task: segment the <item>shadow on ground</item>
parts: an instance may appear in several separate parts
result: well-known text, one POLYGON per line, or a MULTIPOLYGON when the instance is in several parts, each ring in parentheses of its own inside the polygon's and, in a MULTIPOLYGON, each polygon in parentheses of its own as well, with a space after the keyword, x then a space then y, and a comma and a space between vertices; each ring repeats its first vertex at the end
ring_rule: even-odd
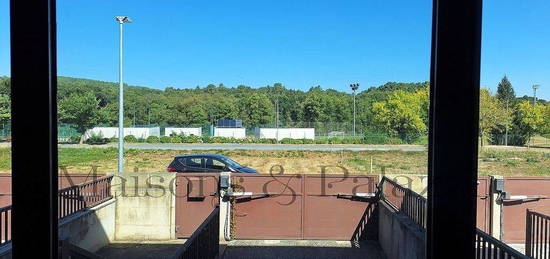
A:
POLYGON ((179 240, 168 243, 154 243, 148 244, 126 243, 117 243, 111 244, 103 248, 95 253, 108 259, 122 259, 120 258, 129 259, 159 259, 170 258, 175 252, 186 240, 179 240))
POLYGON ((361 244, 360 248, 346 247, 313 247, 291 246, 227 246, 222 259, 234 259, 241 258, 245 259, 252 258, 279 259, 293 258, 300 259, 307 259, 311 258, 320 259, 348 258, 381 259, 385 258, 379 245, 374 242, 361 244))

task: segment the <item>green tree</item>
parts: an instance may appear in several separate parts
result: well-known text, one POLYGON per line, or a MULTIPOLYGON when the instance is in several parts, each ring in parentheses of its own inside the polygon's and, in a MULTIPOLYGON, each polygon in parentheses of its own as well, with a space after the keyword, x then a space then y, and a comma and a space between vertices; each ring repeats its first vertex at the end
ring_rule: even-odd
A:
POLYGON ((378 130, 381 130, 392 136, 396 136, 407 142, 411 142, 415 140, 421 135, 426 133, 427 127, 425 120, 427 117, 427 106, 424 104, 429 100, 424 100, 427 96, 424 92, 420 91, 412 93, 401 90, 397 90, 388 96, 386 100, 382 102, 376 102, 372 104, 373 121, 377 126, 378 130))
POLYGON ((11 92, 11 81, 9 77, 0 77, 0 94, 5 95, 6 95, 10 96, 11 92))
POLYGON ((248 96, 243 97, 239 102, 239 108, 241 119, 243 119, 244 123, 251 126, 256 125, 261 125, 271 123, 273 118, 274 110, 272 104, 267 95, 255 93, 248 96))
POLYGON ((9 96, 4 94, 0 94, 0 124, 8 123, 11 119, 11 101, 9 96))
POLYGON ((496 98, 505 106, 511 107, 515 105, 514 104, 516 97, 515 92, 512 86, 512 85, 508 79, 507 76, 504 76, 501 81, 498 85, 497 89, 496 98))
POLYGON ((550 103, 546 104, 543 110, 544 111, 543 118, 544 123, 543 121, 542 133, 546 134, 550 134, 550 103))
POLYGON ((91 91, 80 94, 74 93, 58 102, 58 115, 60 122, 67 123, 75 125, 76 130, 81 136, 81 142, 83 141, 84 133, 89 129, 95 126, 100 121, 99 105, 99 101, 91 91))
POLYGON ((546 123, 545 120, 545 112, 546 106, 540 105, 534 106, 527 101, 525 101, 518 104, 515 113, 515 125, 517 128, 517 132, 525 136, 528 144, 531 138, 531 137, 537 133, 541 133, 544 131, 546 123))
POLYGON ((487 134, 500 127, 505 127, 510 125, 511 111, 502 106, 498 99, 495 97, 493 97, 488 89, 481 89, 480 92, 479 117, 479 132, 481 139, 481 145, 484 146, 484 140, 489 135, 487 134))

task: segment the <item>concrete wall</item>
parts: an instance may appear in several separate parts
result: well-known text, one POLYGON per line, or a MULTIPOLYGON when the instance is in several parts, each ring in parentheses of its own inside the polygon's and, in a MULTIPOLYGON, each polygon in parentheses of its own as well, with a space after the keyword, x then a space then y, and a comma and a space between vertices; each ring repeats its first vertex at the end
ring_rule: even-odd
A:
POLYGON ((274 128, 256 128, 255 133, 256 137, 263 139, 274 139, 281 140, 285 138, 296 139, 311 139, 311 140, 315 139, 315 128, 278 128, 280 129, 274 128))
POLYGON ((217 137, 232 137, 238 139, 242 139, 246 138, 246 129, 244 128, 225 128, 215 127, 214 130, 214 136, 217 137))
POLYGON ((165 136, 170 136, 172 133, 179 134, 177 135, 182 134, 186 136, 194 135, 195 136, 201 136, 202 134, 202 128, 199 127, 195 128, 167 128, 169 127, 165 128, 165 136))
POLYGON ((379 204, 379 219, 378 217, 379 230, 378 239, 383 251, 388 259, 424 259, 426 255, 426 232, 422 229, 406 216, 396 212, 384 202, 380 200, 379 204))
POLYGON ((126 173, 119 177, 114 177, 112 191, 117 198, 116 215, 116 222, 115 241, 142 241, 165 240, 175 239, 175 197, 173 194, 175 190, 175 173, 126 173))
MULTIPOLYGON (((153 127, 151 128, 124 128, 124 136, 132 135, 138 138, 146 138, 150 136, 155 136, 160 137, 160 127, 153 127)), ((118 138, 118 127, 94 127, 86 132, 84 136, 85 140, 93 135, 99 135, 105 138, 118 138)))
POLYGON ((116 200, 112 199, 97 206, 75 214, 64 219, 59 222, 59 239, 66 239, 73 244, 89 251, 94 252, 107 245, 114 240, 115 230, 115 214, 116 200))

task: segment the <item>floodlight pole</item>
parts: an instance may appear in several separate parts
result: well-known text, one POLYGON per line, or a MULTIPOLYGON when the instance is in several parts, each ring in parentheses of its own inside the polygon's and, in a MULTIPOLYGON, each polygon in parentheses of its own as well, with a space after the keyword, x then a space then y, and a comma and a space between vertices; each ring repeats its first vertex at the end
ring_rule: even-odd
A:
POLYGON ((357 84, 351 84, 350 86, 353 91, 353 135, 355 138, 356 134, 356 102, 355 98, 356 94, 356 90, 358 89, 359 85, 359 83, 355 83, 357 84))
POLYGON ((355 95, 355 90, 353 90, 353 136, 356 136, 356 102, 355 98, 356 94, 355 95))
POLYGON ((123 173, 123 155, 124 149, 123 151, 124 145, 123 143, 124 139, 124 124, 123 126, 124 118, 124 111, 123 85, 123 24, 131 22, 129 18, 125 16, 117 16, 115 17, 119 24, 119 84, 119 117, 118 152, 118 173, 121 174, 123 173))

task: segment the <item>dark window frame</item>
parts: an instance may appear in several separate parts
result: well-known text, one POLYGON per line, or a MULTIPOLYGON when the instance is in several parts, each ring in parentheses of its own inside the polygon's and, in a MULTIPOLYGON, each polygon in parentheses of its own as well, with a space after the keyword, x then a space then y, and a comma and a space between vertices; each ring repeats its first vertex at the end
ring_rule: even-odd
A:
POLYGON ((204 157, 189 157, 185 158, 185 160, 186 163, 184 165, 185 167, 192 168, 204 169, 205 168, 204 165, 204 157), (200 167, 192 166, 187 164, 188 159, 189 160, 193 160, 191 159, 200 159, 200 167))
POLYGON ((58 177, 57 131, 57 91, 56 18, 56 0, 10 0, 11 69, 12 138, 12 258, 58 258, 58 209, 57 205, 58 177))
POLYGON ((219 159, 211 157, 206 157, 205 164, 205 169, 212 170, 216 170, 223 171, 227 169, 228 167, 228 165, 226 163, 219 159), (216 168, 209 168, 208 165, 207 161, 208 159, 212 160, 213 166, 215 166, 214 163, 214 161, 216 161, 222 164, 223 164, 223 168, 220 169, 216 168))
MULTIPOLYGON (((429 140, 429 188, 427 234, 427 258, 445 258, 450 250, 458 258, 474 258, 475 209, 475 195, 477 175, 477 140, 479 97, 479 70, 481 43, 481 20, 482 0, 451 1, 433 0, 432 47, 429 140)), ((56 58, 56 0, 11 0, 10 5, 12 108, 12 135, 13 205, 12 250, 14 258, 26 258, 37 257, 37 251, 41 258, 57 258, 57 163, 56 58), (41 172, 30 179, 24 172, 41 172), (29 156, 30 149, 42 156, 29 156), (35 138, 25 138, 25 134, 32 134, 35 138), (28 249, 29 244, 33 244, 33 249, 28 249)))

